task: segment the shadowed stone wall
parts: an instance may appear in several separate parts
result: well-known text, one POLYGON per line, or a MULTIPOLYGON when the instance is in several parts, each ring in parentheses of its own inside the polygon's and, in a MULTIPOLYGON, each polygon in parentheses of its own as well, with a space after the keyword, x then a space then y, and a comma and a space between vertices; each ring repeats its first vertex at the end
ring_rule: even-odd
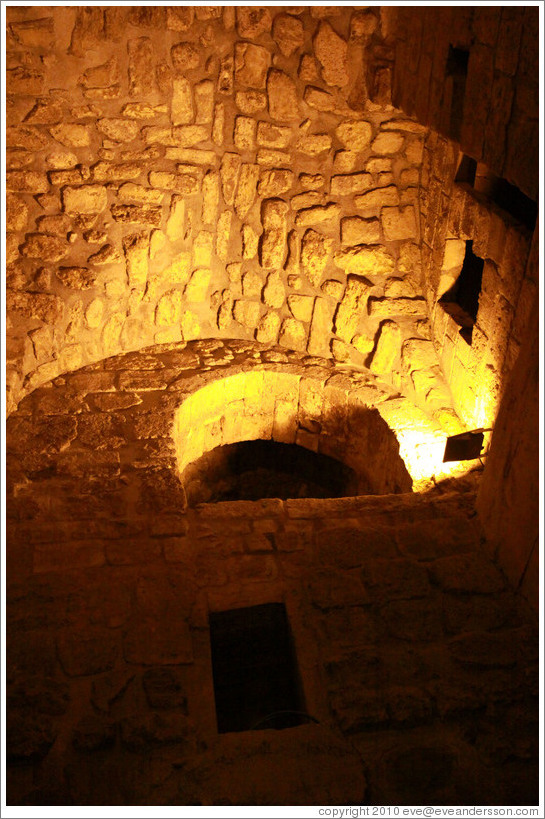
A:
MULTIPOLYGON (((208 379, 249 370, 272 352, 256 344, 201 342, 156 347, 111 358, 35 390, 8 419, 8 802, 28 805, 355 804, 535 804, 537 740, 537 640, 524 605, 485 553, 474 509, 475 481, 459 479, 429 492, 324 500, 310 499, 206 504, 188 511, 178 470, 174 418, 187 390, 197 396, 208 379), (293 635, 306 712, 317 722, 283 730, 217 734, 208 622, 209 612, 273 602, 284 602, 293 635)), ((354 396, 380 397, 379 390, 344 372, 343 386, 353 379, 354 396)), ((261 365, 292 374, 303 356, 275 350, 289 360, 261 365)), ((331 362, 322 362, 332 386, 340 380, 331 362)), ((400 399, 382 396, 376 407, 383 412, 400 399)))

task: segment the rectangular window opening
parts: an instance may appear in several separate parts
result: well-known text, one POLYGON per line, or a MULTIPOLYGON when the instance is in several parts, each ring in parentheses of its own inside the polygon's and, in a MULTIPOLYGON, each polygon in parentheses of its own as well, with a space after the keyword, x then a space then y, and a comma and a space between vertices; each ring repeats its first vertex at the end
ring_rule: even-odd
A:
POLYGON ((210 613, 209 618, 213 676, 218 732, 222 733, 271 728, 280 729, 296 726, 307 721, 291 633, 285 607, 282 603, 269 603, 251 607, 210 613))
POLYGON ((453 139, 460 140, 461 125, 463 120, 463 112, 469 56, 469 51, 464 49, 454 47, 450 44, 446 67, 446 77, 451 79, 452 84, 450 114, 450 134, 453 139))
POLYGON ((460 335, 467 344, 471 345, 473 328, 476 322, 479 304, 479 297, 481 290, 484 261, 473 253, 473 241, 469 239, 466 243, 465 256, 460 274, 455 283, 440 299, 439 303, 445 312, 449 314, 460 327, 460 335))

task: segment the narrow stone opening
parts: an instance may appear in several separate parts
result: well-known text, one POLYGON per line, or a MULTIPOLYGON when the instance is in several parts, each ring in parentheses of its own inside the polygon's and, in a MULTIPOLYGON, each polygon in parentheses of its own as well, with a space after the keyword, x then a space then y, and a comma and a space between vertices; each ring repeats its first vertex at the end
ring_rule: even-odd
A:
POLYGON ((451 84, 450 127, 454 139, 459 140, 461 125, 463 121, 463 112, 467 74, 469 55, 469 51, 464 49, 453 47, 452 44, 449 48, 446 69, 446 77, 451 84))
POLYGON ((454 182, 468 185, 478 192, 486 196, 489 200, 531 231, 533 231, 537 220, 538 204, 524 194, 519 188, 506 180, 495 175, 483 164, 464 154, 460 161, 454 182))
POLYGON ((308 721, 305 711, 291 633, 285 607, 282 603, 270 603, 251 607, 211 613, 209 617, 212 663, 218 733, 236 732, 257 729, 282 729, 292 727, 308 721))
POLYGON ((477 319, 484 261, 473 253, 473 241, 469 239, 466 243, 465 256, 460 274, 452 288, 443 295, 439 302, 441 306, 454 320, 460 327, 460 336, 471 346, 473 327, 477 319))
POLYGON ((264 498, 325 498, 355 496, 358 492, 358 479, 354 470, 332 457, 311 451, 297 445, 280 443, 269 440, 254 440, 216 447, 188 467, 184 476, 187 499, 190 507, 198 503, 243 500, 255 501, 264 498))

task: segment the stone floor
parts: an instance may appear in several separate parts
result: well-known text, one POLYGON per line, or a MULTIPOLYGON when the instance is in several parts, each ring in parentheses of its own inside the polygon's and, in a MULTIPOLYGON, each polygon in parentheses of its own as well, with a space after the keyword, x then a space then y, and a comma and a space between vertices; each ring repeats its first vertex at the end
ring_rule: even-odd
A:
POLYGON ((41 805, 497 804, 537 804, 538 641, 529 612, 485 554, 474 508, 475 482, 460 480, 428 492, 346 498, 245 501, 203 505, 187 511, 170 432, 175 402, 149 366, 152 355, 129 356, 122 374, 106 364, 71 374, 31 394, 8 420, 8 804, 41 805), (290 729, 217 734, 208 625, 209 612, 283 601, 292 631, 306 709, 313 722, 290 729), (134 387, 127 386, 131 362, 134 387))

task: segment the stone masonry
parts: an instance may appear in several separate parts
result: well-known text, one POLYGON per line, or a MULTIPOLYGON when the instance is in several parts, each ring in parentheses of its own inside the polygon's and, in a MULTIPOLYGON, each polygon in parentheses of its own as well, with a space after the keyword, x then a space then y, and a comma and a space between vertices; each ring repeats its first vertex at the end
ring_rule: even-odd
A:
POLYGON ((8 511, 9 801, 19 805, 154 804, 366 804, 533 804, 537 739, 537 646, 526 608, 483 551, 474 505, 474 481, 466 479, 420 494, 391 494, 332 500, 270 500, 203 505, 187 512, 178 471, 175 413, 188 393, 203 387, 212 370, 224 377, 235 369, 253 375, 257 359, 280 374, 297 372, 297 356, 253 345, 216 341, 161 346, 104 360, 34 391, 8 420, 8 511), (216 734, 207 612, 284 601, 292 628, 306 709, 316 722, 287 730, 216 734), (271 769, 284 785, 271 791, 271 769))

